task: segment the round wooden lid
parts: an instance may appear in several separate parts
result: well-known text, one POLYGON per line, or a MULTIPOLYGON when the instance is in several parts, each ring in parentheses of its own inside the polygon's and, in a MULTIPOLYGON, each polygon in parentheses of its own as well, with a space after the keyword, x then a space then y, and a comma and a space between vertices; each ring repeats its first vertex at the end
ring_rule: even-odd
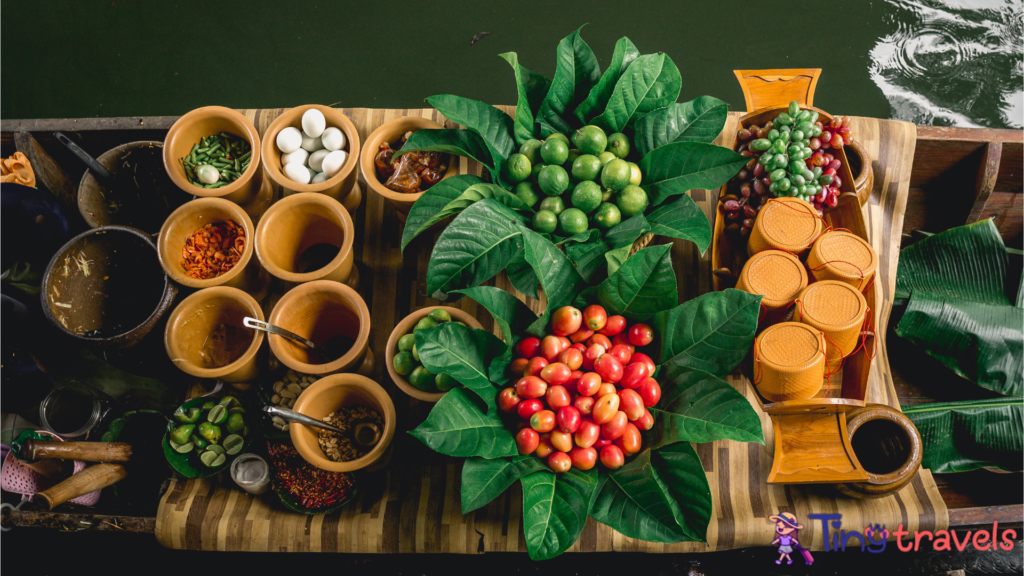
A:
POLYGON ((820 234, 822 222, 813 206, 808 202, 792 197, 781 197, 770 200, 759 212, 755 225, 769 247, 796 253, 804 252, 820 234))
POLYGON ((809 325, 797 322, 785 322, 769 327, 758 338, 757 345, 759 361, 781 372, 800 372, 815 364, 824 353, 821 334, 818 330, 809 325))
POLYGON ((806 287, 798 297, 800 315, 803 321, 828 332, 835 331, 842 331, 852 328, 860 328, 867 309, 867 303, 863 295, 853 286, 841 281, 827 280, 813 283, 806 287))
POLYGON ((832 231, 823 235, 815 242, 808 263, 815 272, 825 268, 834 276, 854 279, 858 281, 869 278, 874 274, 877 267, 877 254, 867 241, 853 233, 842 231, 832 231))
POLYGON ((766 250, 753 255, 744 265, 737 288, 753 294, 763 295, 763 304, 769 308, 776 308, 790 304, 808 283, 806 269, 796 256, 790 253, 778 250, 766 250))

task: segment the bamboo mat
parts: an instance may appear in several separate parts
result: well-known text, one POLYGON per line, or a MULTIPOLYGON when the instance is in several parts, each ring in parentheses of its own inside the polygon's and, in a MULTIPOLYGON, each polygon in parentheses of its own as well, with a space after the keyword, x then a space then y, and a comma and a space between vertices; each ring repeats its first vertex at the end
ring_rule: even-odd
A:
MULTIPOLYGON (((393 457, 387 471, 360 478, 358 500, 332 514, 311 517, 283 511, 272 493, 256 499, 235 488, 229 477, 200 480, 175 479, 162 499, 156 521, 156 536, 164 547, 201 550, 392 553, 476 553, 488 551, 526 551, 521 528, 522 495, 518 484, 487 506, 464 517, 460 512, 461 460, 435 454, 406 433, 395 434, 393 457)), ((824 549, 819 523, 806 522, 808 513, 841 513, 845 530, 861 530, 870 523, 915 530, 936 530, 948 527, 948 514, 930 472, 923 469, 900 493, 878 500, 849 499, 821 486, 768 486, 765 481, 772 465, 773 430, 768 416, 761 413, 766 446, 723 441, 695 446, 705 466, 715 505, 707 535, 709 545, 690 543, 668 545, 636 541, 590 519, 572 551, 698 552, 768 545, 774 536, 768 516, 788 510, 807 525, 800 541, 813 550, 824 549)), ((359 291, 372 311, 372 351, 382 360, 392 326, 414 309, 439 304, 424 295, 426 270, 433 245, 440 230, 425 234, 408 246, 404 259, 400 251, 402 224, 395 211, 362 183, 365 198, 353 217, 356 228, 355 253, 361 276, 359 291)), ((879 261, 876 285, 879 307, 876 326, 885 326, 891 307, 900 238, 916 138, 914 124, 855 117, 852 130, 870 155, 875 173, 874 191, 863 211, 879 261)), ((711 289, 710 256, 701 257, 691 244, 677 240, 672 250, 682 302, 711 289)), ((410 430, 422 422, 433 405, 410 399, 392 383, 381 361, 373 375, 394 397, 401 430, 410 430)), ((421 116, 446 123, 435 110, 344 109, 364 138, 381 123, 399 116, 421 116)), ((873 366, 868 400, 899 408, 883 342, 873 366)), ((245 110, 261 133, 283 110, 245 110)), ((691 195, 712 219, 718 191, 694 190, 691 195)), ((466 298, 455 305, 477 316, 487 329, 494 329, 488 313, 466 298)), ((754 391, 742 375, 727 379, 757 407, 754 391)), ((731 145, 740 114, 733 112, 718 144, 731 145)), ((480 166, 462 159, 464 172, 480 174, 480 166)), ((502 274, 496 281, 499 287, 513 292, 502 274)), ((541 303, 521 296, 537 311, 541 303)))

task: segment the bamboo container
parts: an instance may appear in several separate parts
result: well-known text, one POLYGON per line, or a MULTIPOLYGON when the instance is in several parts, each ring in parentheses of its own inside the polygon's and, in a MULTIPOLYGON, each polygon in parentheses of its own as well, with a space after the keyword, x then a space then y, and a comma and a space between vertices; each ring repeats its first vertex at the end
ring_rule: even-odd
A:
POLYGON ((812 276, 818 281, 829 280, 836 280, 844 282, 862 291, 869 285, 874 276, 878 264, 877 253, 866 240, 854 234, 844 231, 832 231, 824 234, 816 240, 808 255, 807 264, 812 276))
POLYGON ((773 402, 812 398, 820 389, 824 379, 826 359, 825 354, 825 342, 821 332, 806 324, 795 322, 785 322, 769 327, 754 342, 754 384, 762 396, 773 402))
POLYGON ((792 254, 778 250, 765 250, 754 255, 745 264, 740 275, 736 288, 752 294, 759 294, 763 296, 761 303, 765 310, 764 317, 760 320, 766 325, 777 322, 786 312, 789 306, 807 285, 808 280, 806 271, 802 263, 792 254))
POLYGON ((808 285, 797 297, 793 321, 806 324, 820 331, 825 335, 828 370, 835 371, 844 357, 850 354, 854 351, 861 336, 865 317, 868 312, 867 300, 856 288, 847 283, 835 280, 825 280, 808 285))
POLYGON ((748 255, 753 255, 764 250, 773 249, 786 251, 801 257, 805 255, 821 233, 822 222, 813 206, 809 203, 794 197, 782 197, 769 200, 760 211, 750 234, 747 245, 748 255))

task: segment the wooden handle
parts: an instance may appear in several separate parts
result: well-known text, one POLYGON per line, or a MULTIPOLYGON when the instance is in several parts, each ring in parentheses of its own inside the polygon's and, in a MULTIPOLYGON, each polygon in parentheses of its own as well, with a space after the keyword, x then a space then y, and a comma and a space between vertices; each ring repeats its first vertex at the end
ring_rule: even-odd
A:
POLYGON ((787 106, 791 101, 797 101, 801 107, 812 106, 816 84, 822 69, 771 69, 767 70, 733 70, 744 94, 748 113, 769 107, 787 106))
POLYGON ((102 463, 91 466, 50 488, 37 494, 46 504, 49 510, 67 501, 109 486, 121 480, 127 476, 126 469, 121 464, 102 463))
POLYGON ((129 462, 132 452, 131 444, 123 443, 93 442, 65 442, 30 440, 25 443, 24 453, 25 459, 31 460, 42 459, 58 459, 79 460, 89 462, 129 462))

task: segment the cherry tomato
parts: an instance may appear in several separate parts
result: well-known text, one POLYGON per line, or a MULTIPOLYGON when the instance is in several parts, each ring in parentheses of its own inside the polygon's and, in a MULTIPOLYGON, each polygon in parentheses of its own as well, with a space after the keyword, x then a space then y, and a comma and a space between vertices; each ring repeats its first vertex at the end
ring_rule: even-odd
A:
POLYGON ((525 375, 524 374, 527 366, 529 362, 529 359, 523 358, 517 358, 510 363, 509 370, 511 374, 519 376, 525 375))
POLYGON ((592 414, 593 407, 596 401, 593 397, 587 396, 579 396, 573 401, 573 406, 580 412, 581 416, 588 416, 592 414))
POLYGON ((620 344, 618 345, 613 345, 611 349, 609 349, 608 353, 616 357, 624 367, 626 365, 631 361, 632 353, 631 348, 620 344))
POLYGON ((526 376, 538 376, 543 368, 548 365, 548 361, 542 357, 539 356, 532 358, 528 362, 524 374, 526 376))
POLYGON ((572 462, 568 454, 564 452, 553 452, 548 458, 548 465, 551 470, 556 473, 563 473, 569 470, 572 464, 572 462))
POLYGON ((629 389, 619 390, 620 404, 620 410, 624 412, 629 421, 635 421, 642 417, 646 411, 642 397, 635 390, 629 389))
POLYGON ((600 426, 590 417, 585 417, 581 419, 579 427, 574 435, 576 445, 582 447, 589 447, 593 445, 599 437, 601 432, 600 426))
POLYGON ((562 351, 558 358, 558 362, 563 363, 568 366, 572 370, 578 370, 582 365, 583 359, 582 352, 572 346, 562 351))
POLYGON ((631 354, 635 353, 635 346, 630 342, 626 333, 622 333, 615 335, 612 339, 612 345, 622 345, 627 346, 631 354))
POLYGON ((582 368, 587 371, 594 371, 594 362, 602 355, 606 354, 606 348, 600 345, 589 345, 587 349, 583 354, 583 359, 582 368))
POLYGON ((631 389, 637 389, 649 375, 648 366, 644 363, 634 363, 626 365, 623 369, 623 375, 618 384, 624 388, 631 389))
POLYGON ((583 312, 583 320, 587 328, 597 331, 603 329, 607 321, 607 313, 603 307, 596 305, 590 305, 583 312))
POLYGON ((602 436, 598 438, 595 442, 593 446, 595 449, 599 450, 608 445, 612 444, 613 441, 607 439, 602 436))
POLYGON ((618 395, 614 393, 610 393, 600 397, 595 404, 592 415, 594 422, 600 425, 605 424, 611 420, 619 410, 620 400, 618 395))
POLYGON ((551 432, 550 437, 551 444, 557 451, 567 452, 573 448, 573 435, 556 429, 551 432))
POLYGON ((649 374, 653 375, 656 369, 656 366, 651 358, 647 355, 642 353, 636 352, 631 357, 630 363, 637 363, 641 362, 647 364, 649 370, 649 374))
POLYGON ((557 385, 565 384, 571 377, 572 369, 564 363, 558 362, 553 362, 544 367, 539 374, 541 378, 550 384, 557 385))
POLYGON ((538 432, 530 428, 523 428, 516 436, 516 441, 518 453, 522 455, 527 455, 533 453, 538 447, 540 439, 538 432))
POLYGON ((603 335, 599 334, 594 334, 587 342, 588 348, 596 344, 602 346, 605 352, 611 349, 612 345, 611 340, 607 337, 603 335))
POLYGON ((606 382, 617 383, 623 378, 623 365, 616 357, 610 354, 604 354, 595 361, 594 366, 595 370, 602 378, 606 382))
POLYGON ((582 323, 582 313, 577 309, 570 306, 565 306, 556 310, 552 315, 551 326, 552 330, 556 335, 565 336, 574 333, 579 330, 582 323))
POLYGON ((626 319, 620 315, 608 317, 604 327, 597 332, 608 337, 612 337, 622 332, 626 327, 626 319))
POLYGON ((514 388, 506 388, 499 393, 497 402, 500 409, 506 413, 510 413, 516 410, 518 405, 522 400, 514 388))
POLYGON ((575 396, 577 392, 577 384, 580 379, 584 374, 584 372, 577 370, 572 370, 570 380, 564 384, 573 396, 575 396))
POLYGON ((642 439, 639 429, 632 423, 627 423, 624 432, 619 438, 614 441, 614 444, 624 451, 627 454, 633 454, 640 451, 642 439))
POLYGON ((612 470, 618 469, 624 465, 624 453, 620 447, 613 445, 607 445, 600 450, 600 460, 603 465, 609 469, 612 470))
POLYGON ((548 387, 548 383, 536 376, 526 376, 517 381, 516 386, 516 391, 518 395, 524 398, 529 399, 541 398, 546 394, 548 387))
POLYGON ((587 341, 595 332, 584 327, 569 336, 570 341, 576 343, 582 343, 587 341))
POLYGON ((597 399, 608 394, 617 394, 617 389, 615 385, 610 383, 602 383, 598 390, 597 394, 595 394, 595 399, 597 399))
POLYGON ((583 448, 581 447, 574 447, 569 453, 571 461, 573 467, 584 471, 592 469, 595 465, 597 460, 597 451, 592 447, 583 448))
POLYGON ((602 383, 601 376, 594 372, 586 372, 579 380, 577 384, 577 389, 578 393, 584 396, 594 396, 598 391, 602 383))
POLYGON ((652 429, 654 425, 654 420, 652 415, 649 410, 645 409, 644 414, 637 420, 633 423, 641 430, 646 431, 652 429))
POLYGON ((530 428, 529 424, 529 420, 528 419, 526 420, 520 421, 516 423, 515 428, 517 432, 525 428, 530 428))
POLYGON ((533 337, 527 337, 519 342, 516 346, 516 350, 520 357, 527 358, 527 359, 532 358, 538 353, 541 343, 540 339, 533 337))
POLYGON ((581 354, 581 355, 586 352, 587 348, 586 344, 579 342, 572 345, 571 348, 579 350, 581 354))
POLYGON ((652 378, 647 378, 641 383, 640 387, 636 389, 643 401, 643 405, 646 407, 652 407, 656 405, 660 399, 661 395, 661 388, 657 381, 652 378))
POLYGON ((551 432, 555 427, 555 413, 550 410, 542 410, 532 415, 530 419, 530 426, 539 433, 551 432))
POLYGON ((555 451, 555 450, 551 443, 549 434, 541 434, 539 443, 534 453, 537 456, 541 458, 546 458, 555 451))
POLYGON ((532 416, 534 414, 544 409, 541 401, 536 399, 527 399, 529 400, 524 400, 517 405, 517 414, 523 419, 528 421, 532 416))
POLYGON ((548 388, 546 395, 547 406, 553 410, 557 410, 564 407, 570 406, 572 401, 568 391, 564 386, 554 385, 548 388))
POLYGON ((540 355, 548 362, 554 362, 563 349, 563 344, 558 336, 548 335, 543 338, 540 350, 540 355))
POLYGON ((558 336, 559 341, 562 343, 562 351, 571 347, 573 343, 566 337, 564 336, 558 336))
POLYGON ((648 325, 642 324, 636 324, 629 328, 628 335, 630 342, 636 346, 644 346, 652 342, 654 335, 653 330, 648 325))
POLYGON ((622 435, 628 422, 628 418, 624 412, 620 410, 614 414, 612 418, 606 423, 602 425, 602 437, 613 441, 622 435))
POLYGON ((582 418, 580 412, 574 406, 564 406, 559 409, 557 413, 557 422, 559 427, 562 431, 570 434, 575 433, 578 429, 582 418))

